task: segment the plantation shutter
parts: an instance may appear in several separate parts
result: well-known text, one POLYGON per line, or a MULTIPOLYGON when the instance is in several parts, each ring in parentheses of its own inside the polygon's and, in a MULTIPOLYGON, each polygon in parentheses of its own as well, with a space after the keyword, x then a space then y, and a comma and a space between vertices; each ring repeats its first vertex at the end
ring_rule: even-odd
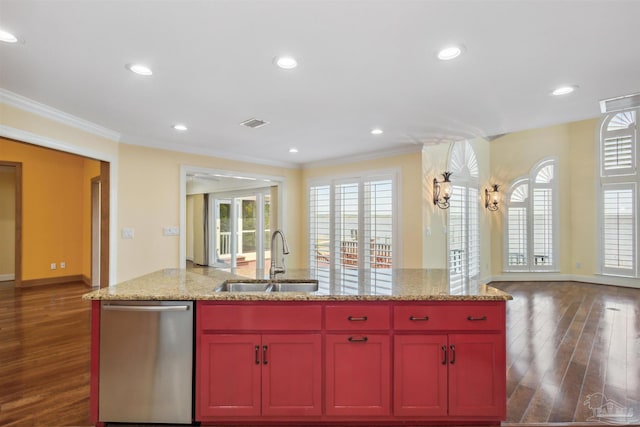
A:
POLYGON ((330 207, 330 185, 318 185, 309 187, 309 262, 310 268, 317 270, 321 267, 329 267, 331 264, 331 248, 330 244, 331 240, 330 207))
POLYGON ((466 187, 462 186, 452 185, 452 195, 450 200, 449 215, 449 225, 448 229, 449 237, 449 264, 450 286, 452 290, 461 285, 464 278, 467 277, 466 246, 468 233, 467 214, 467 200, 466 187))
POLYGON ((392 180, 377 180, 364 183, 364 201, 363 205, 364 211, 364 254, 365 268, 389 268, 392 264, 393 197, 392 180))
POLYGON ((519 269, 528 267, 527 214, 527 207, 508 207, 508 254, 507 258, 509 269, 519 269))
POLYGON ((606 273, 627 275, 633 274, 635 254, 635 211, 634 188, 632 183, 625 185, 609 185, 604 187, 603 194, 603 269, 606 273))
POLYGON ((629 135, 621 137, 608 138, 603 141, 603 156, 602 158, 603 174, 607 175, 614 171, 621 172, 619 171, 625 169, 630 170, 633 166, 633 138, 629 135))
POLYGON ((533 188, 533 203, 532 207, 533 213, 533 233, 532 237, 533 243, 533 267, 549 266, 553 265, 553 200, 551 188, 533 188))

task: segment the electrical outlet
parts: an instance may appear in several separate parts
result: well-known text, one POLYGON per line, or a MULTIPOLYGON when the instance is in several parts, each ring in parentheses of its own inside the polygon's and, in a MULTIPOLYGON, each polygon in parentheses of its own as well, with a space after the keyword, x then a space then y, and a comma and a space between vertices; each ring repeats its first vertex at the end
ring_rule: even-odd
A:
POLYGON ((62 261, 64 262, 60 262, 60 267, 61 269, 65 269, 66 267, 66 262, 62 261))
POLYGON ((163 227, 163 235, 166 236, 175 236, 179 235, 179 227, 173 226, 165 226, 167 227, 163 227))
POLYGON ((57 268, 57 267, 56 263, 51 263, 50 267, 52 271, 53 270, 56 270, 57 268))
POLYGON ((581 269, 581 262, 576 262, 576 267, 577 269, 581 269))

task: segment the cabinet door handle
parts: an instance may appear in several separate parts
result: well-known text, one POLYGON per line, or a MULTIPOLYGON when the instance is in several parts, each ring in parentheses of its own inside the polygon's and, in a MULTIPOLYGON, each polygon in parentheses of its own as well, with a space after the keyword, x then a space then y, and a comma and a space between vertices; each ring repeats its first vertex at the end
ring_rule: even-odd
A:
POLYGON ((263 348, 263 363, 264 365, 268 364, 267 356, 267 352, 268 346, 264 345, 263 348))
POLYGON ((456 356, 455 349, 455 345, 450 345, 451 353, 451 359, 450 364, 455 364, 456 356))
POLYGON ((483 316, 479 317, 468 316, 467 319, 469 321, 483 321, 487 320, 487 316, 483 316))
POLYGON ((260 360, 259 353, 260 347, 261 346, 257 345, 255 347, 255 364, 260 364, 260 360))
POLYGON ((442 349, 443 357, 442 361, 442 365, 446 365, 447 363, 447 349, 446 345, 444 345, 440 348, 442 349))
POLYGON ((348 340, 350 342, 367 342, 368 340, 369 339, 365 336, 363 337, 349 337, 348 340))
POLYGON ((348 320, 351 321, 365 321, 367 320, 367 316, 357 317, 352 316, 348 316, 348 320))
POLYGON ((410 316, 409 319, 411 321, 428 321, 429 319, 429 317, 428 316, 420 317, 410 316))

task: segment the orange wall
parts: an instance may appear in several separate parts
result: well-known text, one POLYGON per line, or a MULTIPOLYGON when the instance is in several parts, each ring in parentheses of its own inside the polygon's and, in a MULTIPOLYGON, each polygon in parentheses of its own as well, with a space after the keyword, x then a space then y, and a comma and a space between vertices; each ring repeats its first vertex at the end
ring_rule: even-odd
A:
POLYGON ((22 274, 22 280, 28 280, 86 274, 90 269, 90 251, 86 251, 86 233, 90 236, 90 176, 100 162, 73 155, 0 138, 0 159, 23 163, 23 185, 22 209, 23 221, 22 274), (50 263, 56 263, 58 267, 55 271, 50 269, 50 263), (66 269, 61 269, 59 264, 66 261, 66 269), (87 213, 86 203, 89 203, 89 208, 87 213))

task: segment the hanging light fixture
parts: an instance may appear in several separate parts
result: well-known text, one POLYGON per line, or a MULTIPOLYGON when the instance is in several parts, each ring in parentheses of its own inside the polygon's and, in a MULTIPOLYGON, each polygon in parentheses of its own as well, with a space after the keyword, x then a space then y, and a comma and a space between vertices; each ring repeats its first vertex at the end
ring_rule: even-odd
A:
POLYGON ((499 205, 500 199, 499 184, 493 184, 490 189, 485 189, 485 208, 491 211, 497 211, 499 205))
POLYGON ((449 202, 452 192, 452 188, 450 178, 452 174, 451 172, 442 172, 443 180, 444 181, 438 182, 436 178, 433 179, 433 203, 437 206, 442 209, 446 209, 450 206, 449 202))

